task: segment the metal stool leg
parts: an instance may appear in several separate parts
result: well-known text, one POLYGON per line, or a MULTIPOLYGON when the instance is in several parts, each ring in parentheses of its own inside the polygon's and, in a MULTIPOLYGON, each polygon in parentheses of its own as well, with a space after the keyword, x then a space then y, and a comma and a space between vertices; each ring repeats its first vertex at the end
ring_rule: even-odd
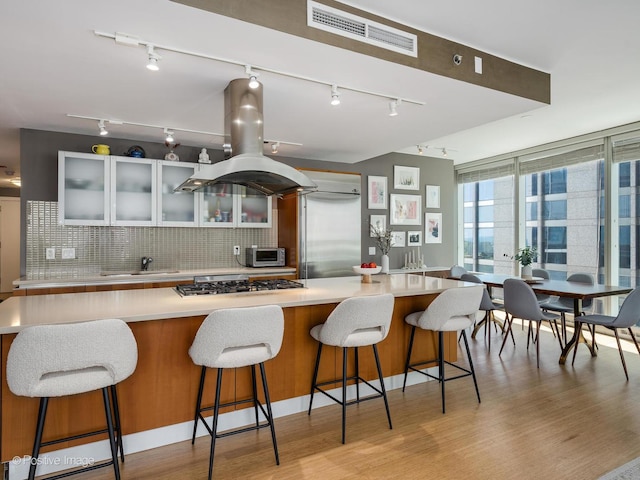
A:
POLYGON ((463 330, 463 337, 465 342, 466 351, 469 362, 471 372, 479 404, 481 402, 478 385, 476 377, 472 359, 469 348, 466 335, 463 330))
POLYGON ((412 326, 406 361, 405 363, 405 367, 403 385, 402 391, 404 392, 405 390, 408 372, 410 364, 410 359, 413 345, 416 327, 412 326))
POLYGON ((385 405, 387 415, 390 429, 392 429, 392 423, 391 419, 389 406, 381 368, 378 354, 377 345, 373 344, 372 346, 374 354, 377 369, 381 387, 381 390, 385 405))
MULTIPOLYGON (((43 428, 44 426, 47 409, 49 398, 43 396, 40 400, 36 431, 31 458, 36 460, 38 459, 42 438, 43 428)), ((29 469, 28 480, 34 480, 37 465, 37 461, 32 461, 29 469)))
MULTIPOLYGON (((439 380, 441 384, 442 408, 442 413, 445 414, 445 388, 444 365, 444 332, 439 330, 438 335, 438 362, 439 376, 439 380)), ((466 335, 462 338, 466 339, 466 335)))
POLYGON ((346 396, 347 386, 347 348, 343 346, 343 351, 342 386, 342 443, 345 444, 346 436, 345 432, 346 428, 346 412, 347 400, 346 396))
POLYGON ((359 388, 359 382, 360 384, 359 377, 359 354, 358 347, 355 347, 355 365, 356 387, 356 398, 358 402, 360 401, 359 388))
POLYGON ((310 400, 308 412, 308 415, 310 415, 314 396, 314 393, 316 386, 318 372, 322 349, 322 343, 318 341, 318 349, 316 359, 314 372, 311 385, 310 394, 310 400))
POLYGON ((201 370, 200 383, 198 393, 194 418, 194 424, 192 438, 192 445, 194 444, 195 440, 198 423, 200 415, 201 404, 206 372, 206 368, 204 365, 201 370))
POLYGON ((259 403, 257 392, 256 378, 255 365, 251 365, 250 367, 252 380, 252 384, 253 400, 255 417, 256 427, 259 427, 258 406, 258 401, 259 403))
POLYGON ((272 411, 271 406, 266 377, 264 367, 264 363, 260 363, 260 369, 263 386, 268 417, 268 421, 270 426, 271 433, 275 456, 276 460, 276 464, 279 465, 279 456, 276 437, 272 411))
POLYGON ((210 453, 209 465, 208 480, 211 480, 213 471, 214 454, 215 450, 215 446, 217 435, 217 427, 218 417, 220 405, 220 398, 222 381, 223 371, 225 369, 218 368, 214 409, 212 428, 211 442, 210 453))
POLYGON ((110 446, 114 471, 114 473, 116 480, 120 480, 120 475, 118 459, 118 451, 115 436, 113 420, 110 403, 108 387, 101 388, 102 389, 106 420, 110 446))
POLYGON ((114 418, 116 437, 116 445, 119 450, 122 462, 125 461, 122 438, 123 436, 121 428, 120 416, 117 395, 116 385, 109 386, 110 387, 114 418))

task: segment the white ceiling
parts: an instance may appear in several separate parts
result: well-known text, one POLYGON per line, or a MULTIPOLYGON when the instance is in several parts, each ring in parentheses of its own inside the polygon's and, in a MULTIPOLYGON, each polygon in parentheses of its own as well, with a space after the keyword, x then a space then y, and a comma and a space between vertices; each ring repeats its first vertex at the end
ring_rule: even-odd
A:
MULTIPOLYGON (((640 34, 638 30, 640 3, 636 0, 540 0, 533 2, 506 0, 453 0, 449 2, 430 0, 360 0, 344 2, 387 18, 551 74, 552 101, 550 106, 357 54, 163 0, 68 0, 62 1, 4 0, 0 24, 0 164, 19 173, 19 128, 24 128, 96 135, 98 122, 69 118, 68 114, 211 132, 223 132, 223 90, 231 79, 245 76, 243 67, 161 50, 160 72, 147 71, 145 49, 118 45, 114 41, 95 35, 93 31, 126 33, 151 42, 372 91, 424 101, 424 107, 402 103, 398 117, 388 117, 388 100, 343 90, 341 106, 331 108, 329 87, 266 72, 259 75, 264 87, 265 138, 303 144, 281 146, 279 155, 351 163, 395 151, 416 154, 418 143, 447 148, 450 157, 458 164, 640 120, 640 34)), ((113 137, 163 142, 162 129, 107 125, 113 137)), ((221 147, 223 138, 176 131, 176 141, 192 146, 221 147)), ((441 151, 429 148, 427 155, 439 156, 441 151)), ((0 186, 6 186, 7 176, 0 174, 0 186)))

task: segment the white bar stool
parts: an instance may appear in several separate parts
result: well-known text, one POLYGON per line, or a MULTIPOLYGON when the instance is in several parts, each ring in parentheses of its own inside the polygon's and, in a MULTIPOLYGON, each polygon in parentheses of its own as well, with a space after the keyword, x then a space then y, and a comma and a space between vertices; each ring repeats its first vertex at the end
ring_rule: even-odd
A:
POLYGON ((415 312, 405 317, 405 322, 412 326, 405 367, 403 386, 403 393, 405 389, 408 371, 412 370, 439 381, 441 385, 442 413, 445 414, 445 382, 468 376, 472 376, 479 404, 480 396, 465 329, 473 325, 479 312, 480 305, 485 288, 482 284, 474 287, 464 288, 454 288, 443 291, 433 300, 426 310, 415 312), (411 364, 411 356, 416 328, 438 332, 438 358, 411 364), (454 363, 444 360, 444 331, 459 331, 463 337, 469 364, 468 369, 454 363), (438 376, 434 376, 417 368, 438 361, 438 376), (458 375, 445 378, 445 364, 449 365, 462 372, 458 375))
MULTIPOLYGON (((116 480, 120 478, 119 466, 117 457, 119 448, 122 462, 124 458, 116 384, 129 377, 136 369, 138 354, 137 345, 132 332, 126 323, 118 319, 107 319, 81 323, 30 327, 21 331, 12 342, 7 358, 7 382, 12 394, 40 399, 37 425, 32 454, 33 460, 38 458, 41 447, 108 432, 112 460, 50 477, 48 479, 58 479, 74 474, 113 465, 116 480), (42 442, 43 431, 48 404, 50 397, 59 397, 84 393, 102 389, 107 428, 103 430, 42 442)), ((28 479, 34 479, 38 462, 31 460, 28 479)))
POLYGON ((392 430, 392 425, 386 392, 376 344, 385 339, 388 335, 394 306, 394 298, 392 294, 379 295, 348 298, 336 306, 324 324, 314 326, 310 331, 310 335, 319 342, 315 366, 310 393, 310 401, 308 413, 310 416, 315 390, 319 391, 342 406, 342 443, 345 444, 346 406, 366 400, 383 397, 389 425, 392 430), (342 378, 318 383, 317 378, 323 344, 343 348, 342 378), (380 383, 380 390, 359 376, 358 346, 372 346, 380 383), (355 348, 355 376, 347 377, 347 352, 350 347, 355 348), (338 399, 319 387, 341 383, 342 389, 342 400, 338 399), (347 381, 356 380, 356 399, 348 402, 346 396, 347 381), (361 381, 378 393, 361 399, 359 387, 361 381))
POLYGON ((280 351, 284 329, 284 315, 281 307, 274 305, 265 306, 217 310, 207 316, 200 327, 189 350, 189 354, 196 365, 202 366, 195 412, 192 444, 194 443, 198 424, 201 420, 211 437, 211 443, 208 479, 212 478, 215 446, 216 439, 235 434, 255 430, 269 426, 277 465, 280 465, 270 400, 264 366, 264 362, 275 357, 280 351), (251 398, 220 404, 223 369, 246 367, 251 367, 253 393, 251 398), (223 407, 253 402, 257 424, 218 435, 217 425, 220 406, 223 407), (202 396, 207 368, 218 368, 214 406, 202 407, 202 396), (259 365, 265 399, 266 411, 257 397, 255 365, 259 365), (201 412, 213 410, 212 428, 207 424, 201 412), (258 408, 265 417, 266 422, 259 423, 258 408))

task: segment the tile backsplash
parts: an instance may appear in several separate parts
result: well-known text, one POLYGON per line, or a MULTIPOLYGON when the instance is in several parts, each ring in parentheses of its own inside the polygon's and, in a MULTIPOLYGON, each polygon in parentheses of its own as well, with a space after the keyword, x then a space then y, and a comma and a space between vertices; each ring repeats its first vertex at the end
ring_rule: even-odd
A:
MULTIPOLYGON (((149 270, 189 270, 214 267, 233 267, 239 265, 232 253, 234 245, 240 245, 243 253, 245 248, 255 244, 261 247, 277 247, 277 209, 273 210, 273 228, 219 228, 64 226, 58 224, 58 202, 36 201, 27 201, 26 252, 26 280, 74 278, 97 275, 105 271, 124 271, 139 270, 141 258, 145 256, 154 258, 149 270), (75 250, 75 259, 62 259, 62 248, 75 250), (55 248, 55 260, 46 260, 47 248, 55 248)), ((242 254, 238 259, 245 262, 242 254)))

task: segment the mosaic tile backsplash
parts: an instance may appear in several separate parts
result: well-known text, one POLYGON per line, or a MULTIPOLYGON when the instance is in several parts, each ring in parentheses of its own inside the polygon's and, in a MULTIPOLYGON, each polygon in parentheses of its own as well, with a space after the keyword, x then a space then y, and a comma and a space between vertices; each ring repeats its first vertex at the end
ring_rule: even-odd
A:
MULTIPOLYGON (((243 253, 245 248, 254 245, 261 247, 277 247, 277 209, 273 210, 273 227, 269 229, 263 228, 219 228, 64 226, 58 224, 58 202, 28 201, 27 206, 26 253, 26 280, 78 278, 97 275, 105 271, 124 271, 139 270, 142 256, 153 257, 149 270, 190 270, 215 267, 232 267, 239 266, 232 253, 234 245, 240 245, 243 253), (62 259, 62 248, 75 248, 75 259, 62 259), (55 260, 46 260, 46 248, 55 248, 55 260)), ((243 254, 238 259, 244 263, 243 254)))

